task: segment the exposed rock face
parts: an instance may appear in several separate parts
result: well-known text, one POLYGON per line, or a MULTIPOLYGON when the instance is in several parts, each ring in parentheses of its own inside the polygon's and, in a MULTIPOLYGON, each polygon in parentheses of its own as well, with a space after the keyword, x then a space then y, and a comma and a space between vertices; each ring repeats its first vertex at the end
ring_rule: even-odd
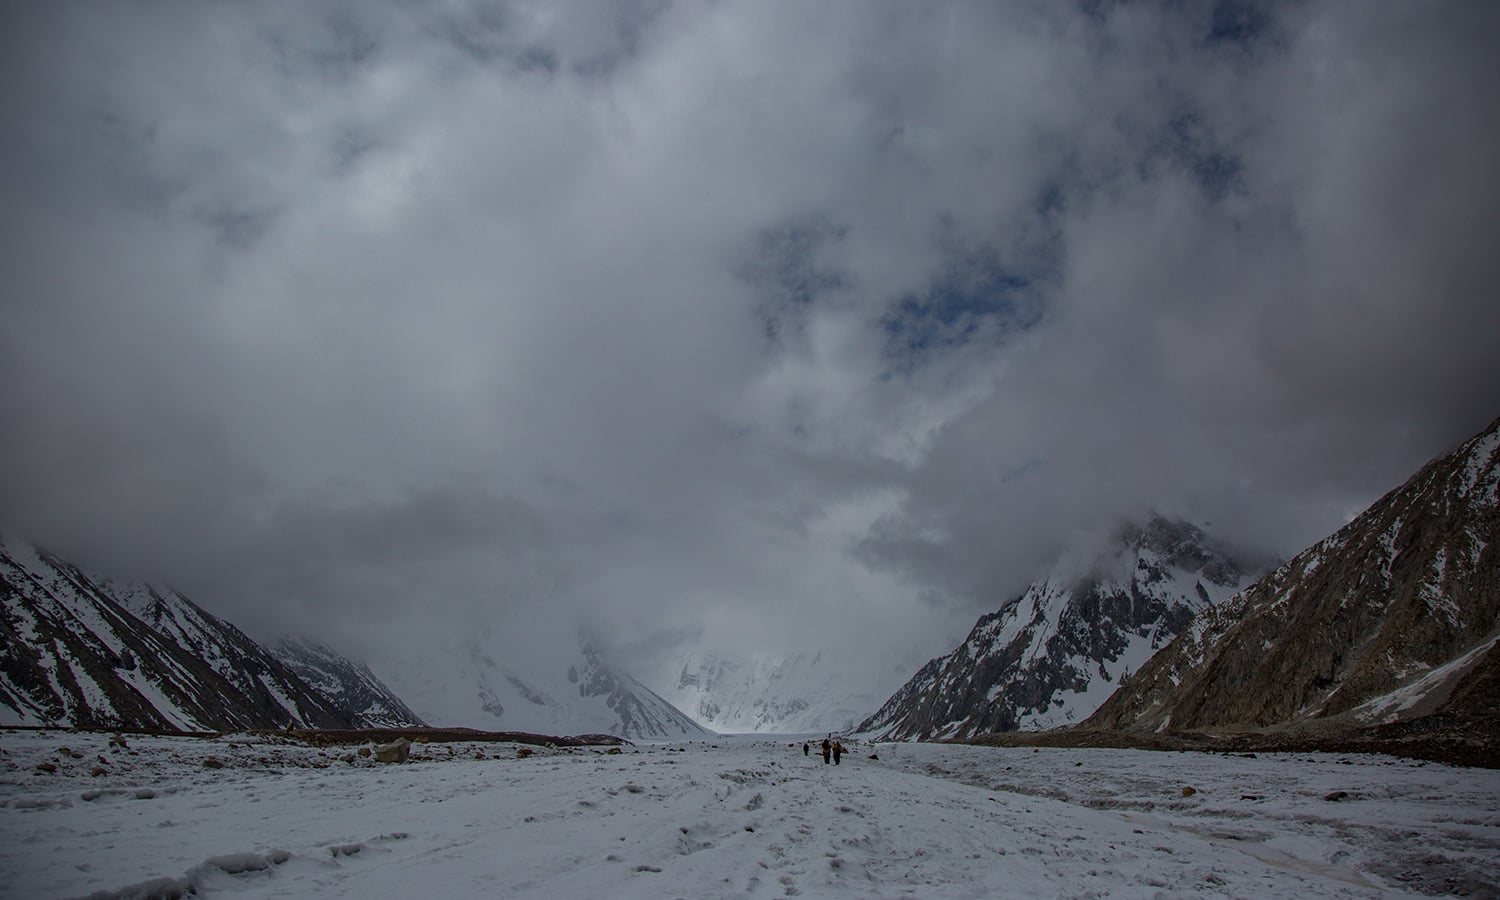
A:
POLYGON ((875 714, 857 728, 891 739, 966 737, 1021 728, 1042 728, 1082 721, 1117 687, 1198 613, 1231 596, 1263 568, 1212 543, 1198 526, 1157 516, 1144 526, 1123 528, 1114 549, 1085 566, 1067 562, 997 612, 981 618, 963 644, 947 656, 931 660, 875 714))
POLYGON ((1085 724, 1085 728, 1186 731, 1268 727, 1340 716, 1374 725, 1417 715, 1496 721, 1497 612, 1500 608, 1500 424, 1499 420, 1453 453, 1432 462, 1337 533, 1309 549, 1229 602, 1203 615, 1127 683, 1085 724))
POLYGON ((296 638, 284 638, 272 648, 272 653, 320 695, 329 699, 350 715, 356 728, 378 728, 420 726, 426 724, 366 666, 353 662, 331 649, 317 642, 296 638))
POLYGON ((569 675, 577 674, 577 690, 580 698, 601 697, 618 720, 618 734, 625 737, 683 736, 688 737, 706 736, 711 734, 666 701, 630 676, 614 672, 589 640, 580 636, 580 642, 584 665, 582 671, 570 666, 569 675))
POLYGON ((282 661, 232 625, 208 613, 178 592, 141 583, 115 581, 90 575, 66 561, 14 538, 0 539, 0 723, 143 729, 218 730, 295 726, 343 729, 363 726, 358 715, 341 705, 340 698, 322 695, 282 661))

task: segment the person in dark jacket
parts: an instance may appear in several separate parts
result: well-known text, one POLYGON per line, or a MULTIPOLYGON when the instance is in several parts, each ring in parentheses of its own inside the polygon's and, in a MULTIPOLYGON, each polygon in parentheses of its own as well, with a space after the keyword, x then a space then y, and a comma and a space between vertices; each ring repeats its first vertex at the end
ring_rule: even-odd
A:
POLYGON ((826 736, 821 745, 822 753, 825 764, 829 764, 830 760, 832 741, 826 736))
POLYGON ((804 742, 803 748, 804 756, 809 756, 810 752, 810 746, 808 742, 804 742))

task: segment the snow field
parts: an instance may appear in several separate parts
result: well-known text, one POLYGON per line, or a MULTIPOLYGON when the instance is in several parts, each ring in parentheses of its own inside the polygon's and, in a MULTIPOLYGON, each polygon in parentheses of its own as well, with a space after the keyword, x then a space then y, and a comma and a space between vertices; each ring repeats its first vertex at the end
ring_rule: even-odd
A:
POLYGON ((315 748, 268 736, 231 736, 215 740, 130 737, 128 749, 108 746, 105 733, 0 732, 0 897, 140 897, 181 895, 379 897, 437 896, 580 897, 1385 897, 1450 892, 1493 897, 1500 870, 1500 773, 1369 757, 1262 755, 1256 758, 1102 750, 1024 750, 912 744, 859 746, 837 768, 801 754, 801 740, 754 737, 628 747, 615 756, 594 748, 559 750, 484 743, 418 744, 404 766, 343 759, 354 747, 315 748))

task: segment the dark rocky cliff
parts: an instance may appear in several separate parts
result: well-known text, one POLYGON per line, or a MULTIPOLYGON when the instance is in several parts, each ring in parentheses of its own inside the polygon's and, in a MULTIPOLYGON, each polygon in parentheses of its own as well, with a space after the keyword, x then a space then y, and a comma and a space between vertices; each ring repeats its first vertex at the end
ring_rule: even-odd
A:
POLYGON ((1084 727, 1097 730, 1178 731, 1263 728, 1333 718, 1388 724, 1407 715, 1444 716, 1450 721, 1494 722, 1500 699, 1493 691, 1500 588, 1500 423, 1499 419, 1454 452, 1432 462, 1331 537, 1310 548, 1230 602, 1206 613, 1132 678, 1090 718, 1084 727))

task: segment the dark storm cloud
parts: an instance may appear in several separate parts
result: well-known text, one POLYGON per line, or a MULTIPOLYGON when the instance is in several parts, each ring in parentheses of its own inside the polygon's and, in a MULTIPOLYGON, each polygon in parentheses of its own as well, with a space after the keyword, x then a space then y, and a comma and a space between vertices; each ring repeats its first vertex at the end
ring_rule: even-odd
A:
POLYGON ((0 503, 10 524, 45 541, 161 571, 249 628, 395 619, 418 606, 433 629, 489 606, 587 617, 643 656, 696 640, 757 647, 849 643, 874 657, 912 642, 936 650, 1072 543, 1153 509, 1197 516, 1258 549, 1294 553, 1500 410, 1496 255, 1496 8, 1483 3, 593 4, 455 2, 404 4, 8 7, 3 30, 4 310, 0 503))
POLYGON ((1500 268, 1474 241, 1493 229, 1496 177, 1478 162, 1497 147, 1495 65, 1478 50, 1475 34, 1495 34, 1495 15, 1469 3, 1433 9, 1386 6, 1359 13, 1322 6, 1280 7, 1275 47, 1262 56, 1195 55, 1189 40, 1174 44, 1168 19, 1151 42, 1117 44, 1098 61, 1097 84, 1126 80, 1130 71, 1155 72, 1164 89, 1153 97, 1117 98, 1121 122, 1099 158, 1082 164, 1063 201, 1064 273, 1040 328, 1008 361, 987 401, 947 426, 916 473, 910 502, 864 548, 873 559, 901 560, 964 596, 991 594, 1087 531, 1152 507, 1206 519, 1237 540, 1284 554, 1300 549, 1492 417, 1500 402, 1488 335, 1500 322, 1493 291, 1500 268), (1168 66, 1147 57, 1159 39, 1173 49, 1168 66))

